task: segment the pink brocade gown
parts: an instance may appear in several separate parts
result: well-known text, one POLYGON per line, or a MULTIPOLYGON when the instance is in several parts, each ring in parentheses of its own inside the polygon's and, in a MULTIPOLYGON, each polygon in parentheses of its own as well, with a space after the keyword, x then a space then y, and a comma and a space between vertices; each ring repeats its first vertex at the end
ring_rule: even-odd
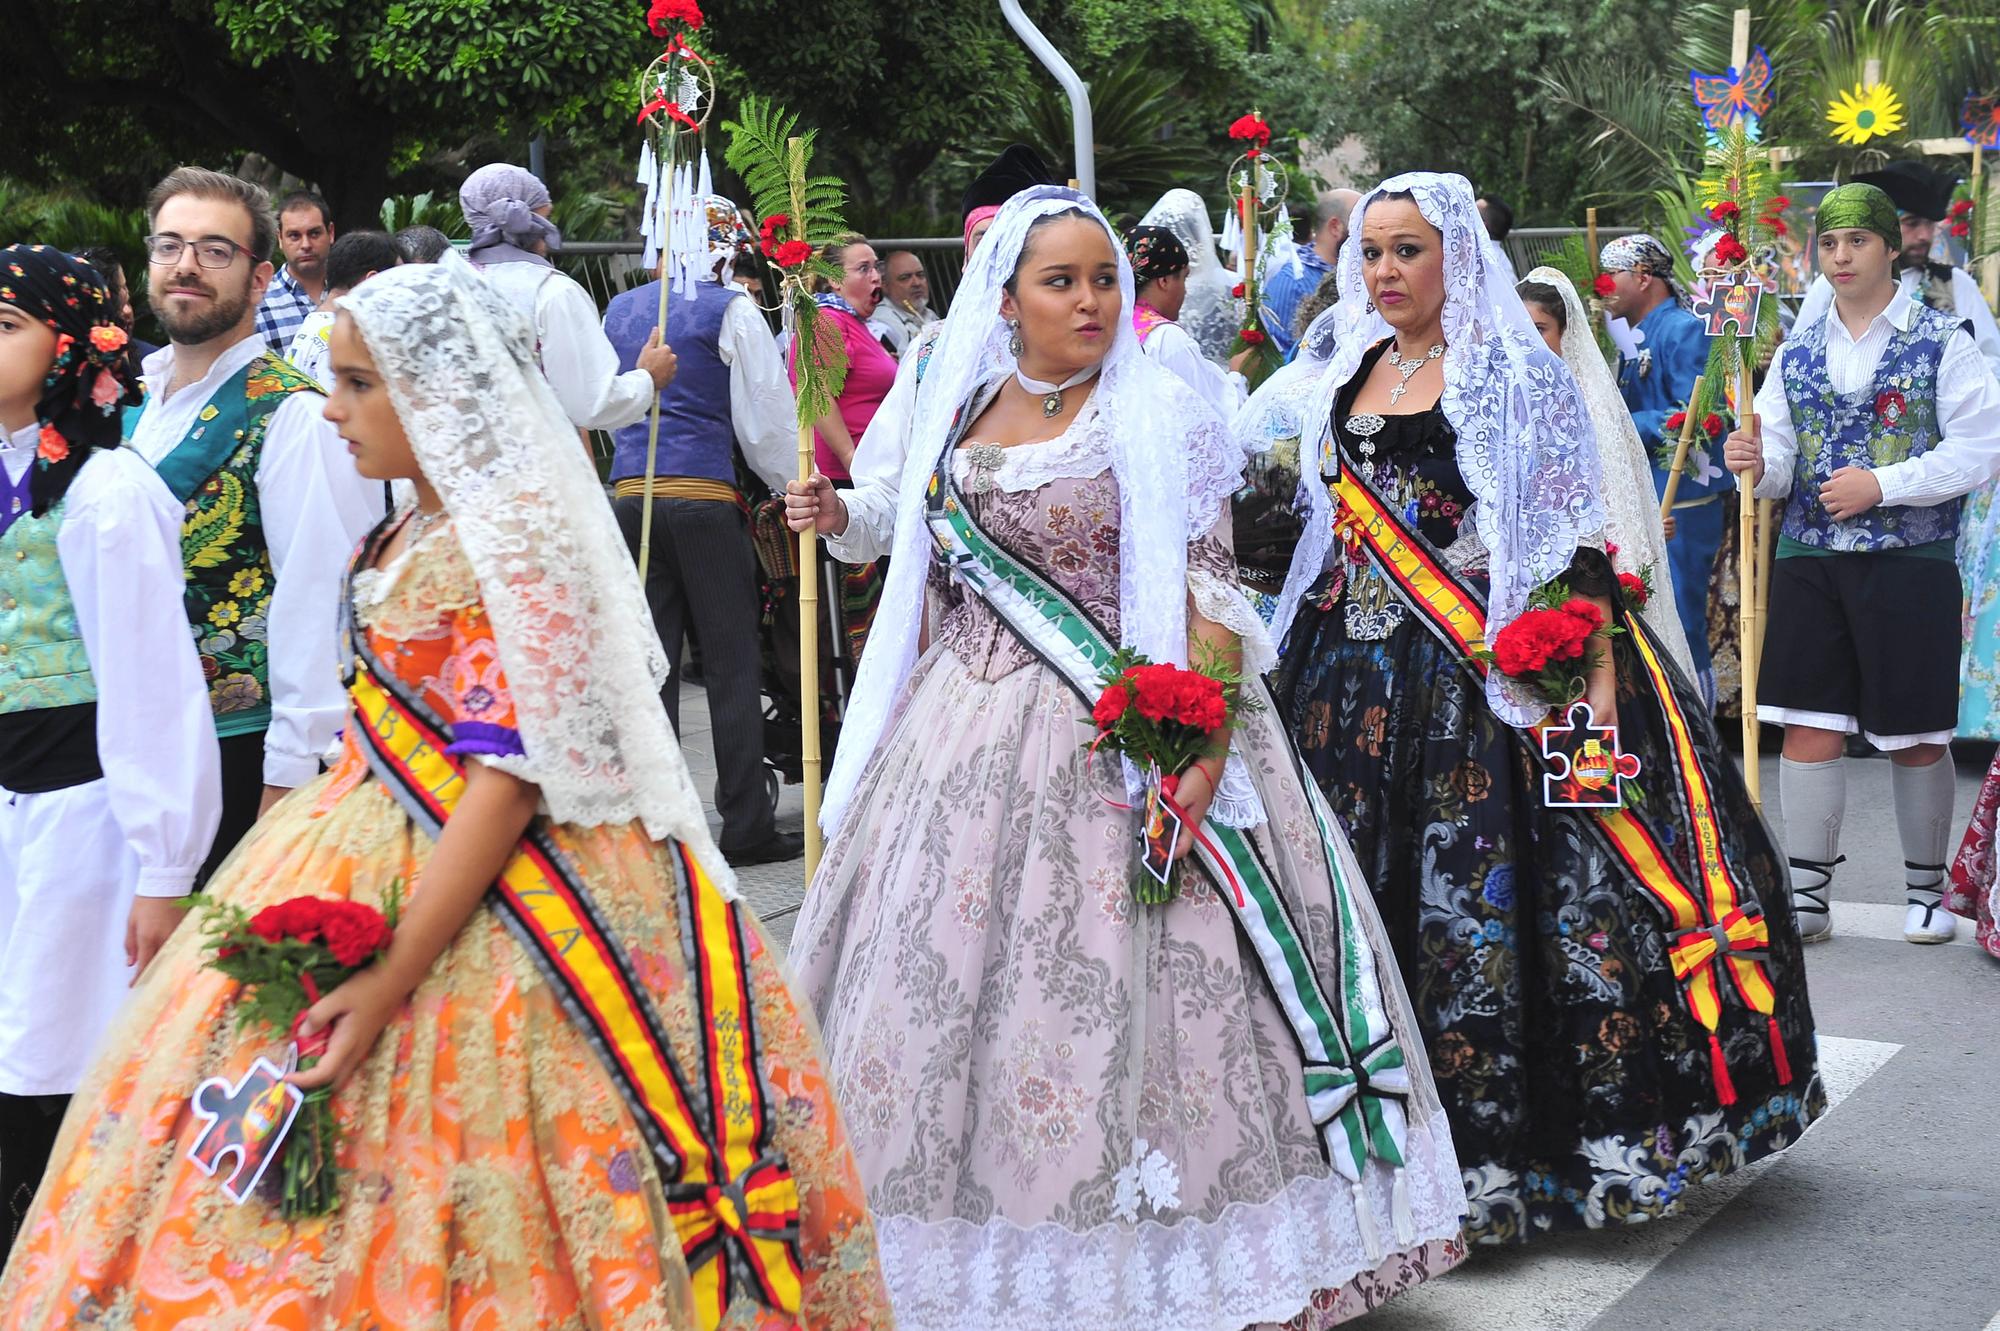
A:
MULTIPOLYGON (((1370 1219, 1358 1219, 1350 1183, 1329 1168, 1304 1103, 1297 1045, 1229 910, 1197 869, 1171 904, 1142 907, 1132 896, 1136 833, 1116 761, 1087 762, 1088 716, 1076 694, 934 564, 927 592, 928 645, 807 894, 795 936, 793 960, 821 1018, 831 1075, 862 1174, 900 1327, 1224 1331, 1266 1321, 1318 1328, 1357 1314, 1459 1261, 1463 1189, 1423 1053, 1357 871, 1352 877, 1392 1016, 1416 1078, 1405 1183, 1415 1223, 1400 1242, 1391 1221, 1390 1172, 1372 1160, 1364 1176, 1370 1219)), ((991 536, 1068 591, 1114 639, 1118 630, 1119 489, 1108 468, 1061 463, 1062 440, 1008 448, 990 491, 966 499, 991 536)), ((1308 798, 1267 703, 1235 739, 1269 820, 1251 835, 1298 918, 1322 982, 1337 993, 1335 901, 1308 798)), ((1236 584, 1226 519, 1189 546, 1190 585, 1198 602, 1236 584)))
POLYGON ((2000 754, 1996 756, 1985 778, 1951 872, 1944 903, 1948 911, 1974 922, 1976 943, 1993 957, 2000 958, 2000 857, 1996 857, 1996 823, 2000 821, 2000 754))

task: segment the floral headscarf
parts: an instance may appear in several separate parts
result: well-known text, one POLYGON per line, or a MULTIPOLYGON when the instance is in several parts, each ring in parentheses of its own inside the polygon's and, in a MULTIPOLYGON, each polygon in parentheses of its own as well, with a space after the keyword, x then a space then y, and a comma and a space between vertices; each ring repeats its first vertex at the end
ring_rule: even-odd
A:
POLYGON ((44 516, 61 498, 92 449, 117 447, 121 437, 120 408, 140 402, 141 394, 124 355, 128 340, 105 280, 94 268, 52 246, 15 244, 0 250, 0 300, 41 321, 57 334, 56 357, 46 377, 35 413, 41 428, 30 492, 33 515, 44 516))
POLYGON ((1141 225, 1134 228, 1127 237, 1126 246, 1136 284, 1142 286, 1152 281, 1187 271, 1191 261, 1187 247, 1166 227, 1141 225))

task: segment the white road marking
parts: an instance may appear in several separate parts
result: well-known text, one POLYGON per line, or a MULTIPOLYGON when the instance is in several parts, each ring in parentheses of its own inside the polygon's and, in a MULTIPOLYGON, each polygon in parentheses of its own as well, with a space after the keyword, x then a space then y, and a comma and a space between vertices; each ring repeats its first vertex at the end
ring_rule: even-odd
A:
MULTIPOLYGON (((1533 1327, 1537 1331, 1581 1331, 1784 1155, 1780 1154, 1720 1179, 1702 1183, 1688 1190, 1686 1210, 1680 1217, 1620 1229, 1564 1233, 1533 1240, 1522 1248, 1476 1249, 1471 1259, 1457 1270, 1396 1299, 1366 1319, 1365 1327, 1393 1331, 1469 1331, 1500 1327, 1533 1327)), ((1829 1114, 1903 1047, 1899 1044, 1819 1036, 1819 1071, 1829 1098, 1829 1114)), ((1985 1331, 2000 1331, 1999 1317, 1985 1331)), ((1900 941, 1900 907, 1895 935, 1900 941)))

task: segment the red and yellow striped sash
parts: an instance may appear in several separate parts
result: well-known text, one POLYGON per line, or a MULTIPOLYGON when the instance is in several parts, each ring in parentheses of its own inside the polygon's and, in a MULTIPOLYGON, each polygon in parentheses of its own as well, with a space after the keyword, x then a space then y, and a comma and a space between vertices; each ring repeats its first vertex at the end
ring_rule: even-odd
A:
MULTIPOLYGON (((1775 1019, 1775 991, 1763 962, 1769 931, 1752 894, 1744 891, 1724 853, 1708 778, 1700 765, 1690 724, 1674 692, 1656 645, 1637 620, 1627 626, 1665 720, 1675 759, 1675 779, 1689 818, 1700 893, 1689 888, 1642 817, 1630 809, 1603 810, 1586 819, 1660 910, 1671 930, 1670 961, 1694 1017, 1709 1034, 1712 1069, 1723 1104, 1735 1101, 1718 1038, 1724 969, 1747 1008, 1767 1018, 1773 1057, 1781 1083, 1789 1083, 1791 1075, 1775 1019)), ((1485 646, 1485 606, 1343 461, 1334 492, 1338 505, 1335 529, 1345 543, 1362 548, 1423 622, 1482 680, 1490 667, 1477 653, 1485 646)))
MULTIPOLYGON (((531 827, 493 885, 495 903, 598 1049, 656 1157, 703 1327, 717 1327, 739 1294, 795 1318, 802 1301, 802 1279, 796 1244, 799 1198, 790 1170, 770 1137, 771 1113, 757 1069, 758 1044, 740 919, 692 855, 675 845, 683 926, 690 934, 704 1048, 697 1078, 685 1076, 620 944, 603 923, 582 880, 544 833, 531 827)), ((414 818, 435 832, 448 819, 465 790, 464 771, 441 728, 401 694, 396 682, 357 658, 348 690, 371 765, 414 818)))

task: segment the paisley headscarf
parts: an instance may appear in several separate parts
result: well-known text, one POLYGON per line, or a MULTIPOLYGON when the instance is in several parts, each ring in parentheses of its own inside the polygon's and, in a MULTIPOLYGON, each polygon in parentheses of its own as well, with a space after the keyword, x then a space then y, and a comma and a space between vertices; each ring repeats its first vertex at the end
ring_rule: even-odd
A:
POLYGON ((1851 182, 1830 190, 1820 201, 1817 212, 1816 228, 1822 233, 1835 229, 1858 228, 1868 230, 1882 237, 1892 251, 1900 251, 1902 239, 1898 210, 1888 194, 1877 186, 1865 183, 1851 182))
POLYGON ((1666 248, 1655 238, 1644 232, 1612 239, 1603 246, 1600 257, 1600 269, 1607 273, 1630 271, 1650 274, 1672 282, 1675 263, 1666 248))
POLYGON ((35 412, 41 430, 30 494, 34 516, 44 516, 61 498, 92 449, 117 447, 121 436, 121 409, 142 399, 125 354, 128 341, 105 279, 93 267, 51 246, 15 244, 0 251, 0 300, 39 320, 58 335, 56 358, 47 375, 35 412))

